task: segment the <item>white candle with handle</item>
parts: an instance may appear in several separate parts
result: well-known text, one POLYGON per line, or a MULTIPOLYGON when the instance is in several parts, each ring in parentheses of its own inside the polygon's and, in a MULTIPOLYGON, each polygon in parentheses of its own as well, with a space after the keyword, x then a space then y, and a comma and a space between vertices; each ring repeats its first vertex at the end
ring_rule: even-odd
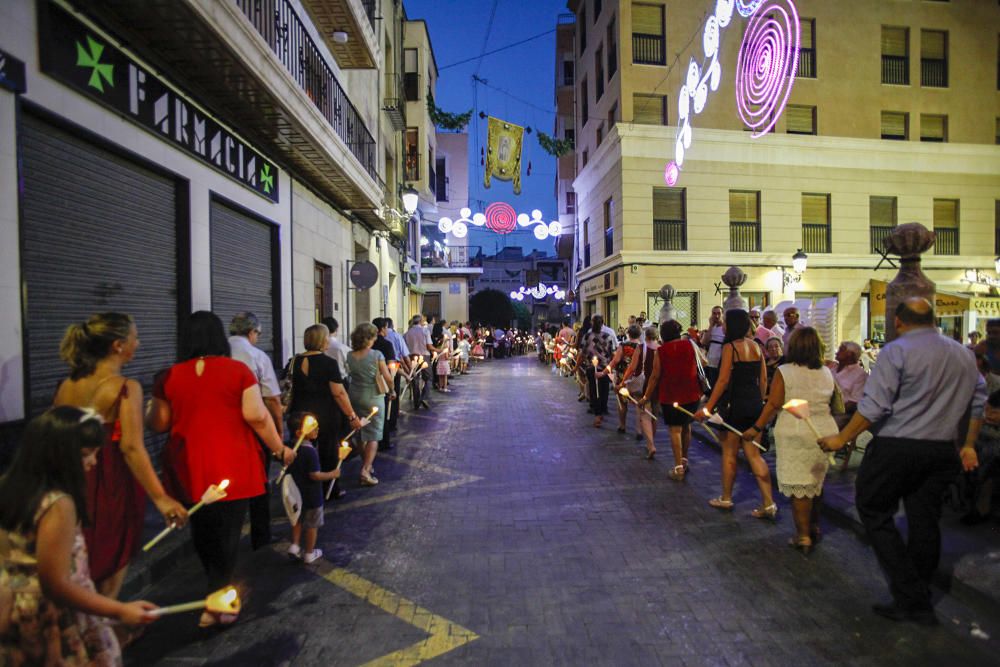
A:
POLYGON ((218 614, 239 614, 241 607, 241 603, 238 592, 234 587, 230 586, 211 593, 205 600, 161 607, 149 612, 149 615, 157 617, 191 611, 203 610, 218 614))
MULTIPOLYGON (((338 462, 335 470, 340 470, 342 463, 350 454, 352 450, 347 441, 343 440, 338 450, 338 462)), ((335 484, 332 481, 325 496, 326 501, 330 499, 335 484)))
MULTIPOLYGON (((741 437, 742 439, 742 433, 724 421, 720 414, 714 413, 709 415, 708 420, 711 423, 720 426, 741 437)), ((768 451, 761 444, 755 441, 751 441, 753 445, 754 445, 763 452, 768 451)), ((706 410, 706 414, 708 414, 706 410)))
MULTIPOLYGON (((638 406, 639 406, 639 401, 632 397, 628 389, 622 386, 618 393, 625 398, 638 406)), ((656 418, 654 414, 646 408, 642 407, 643 412, 656 421, 656 418)))
POLYGON ((345 441, 349 440, 350 438, 362 428, 370 423, 371 419, 379 412, 378 406, 373 406, 370 413, 365 417, 360 420, 361 422, 360 426, 347 434, 344 438, 345 441))
MULTIPOLYGON (((194 505, 188 512, 189 517, 199 510, 203 505, 211 504, 226 497, 226 489, 230 483, 228 479, 224 479, 219 485, 210 485, 203 494, 199 502, 194 505)), ((175 525, 171 524, 157 535, 145 545, 143 547, 144 552, 148 551, 168 535, 171 531, 175 530, 175 525)))
POLYGON ((782 406, 785 411, 797 418, 804 421, 808 425, 815 435, 817 440, 823 437, 815 426, 810 417, 810 411, 808 401, 801 399, 791 399, 782 406))
MULTIPOLYGON (((306 437, 318 427, 318 423, 312 414, 305 416, 299 430, 299 436, 293 448, 293 453, 297 453, 297 451, 306 437)), ((280 485, 287 472, 289 465, 284 465, 274 484, 280 485)))

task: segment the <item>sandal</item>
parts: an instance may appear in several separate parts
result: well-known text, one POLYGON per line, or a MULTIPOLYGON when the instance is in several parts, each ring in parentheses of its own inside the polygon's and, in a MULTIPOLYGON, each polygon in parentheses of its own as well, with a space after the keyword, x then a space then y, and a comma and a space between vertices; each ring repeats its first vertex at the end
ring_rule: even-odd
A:
POLYGON ((708 503, 709 505, 717 509, 730 511, 734 508, 734 504, 732 500, 725 500, 719 497, 709 500, 708 503))
POLYGON ((669 478, 674 481, 684 481, 685 472, 682 465, 676 465, 668 475, 669 478))
POLYGON ((646 454, 646 458, 647 460, 651 460, 655 459, 656 451, 655 449, 651 449, 653 450, 648 450, 646 454))
POLYGON ((595 418, 593 424, 595 428, 600 428, 602 424, 603 421, 602 416, 595 416, 595 418))
POLYGON ((814 544, 811 538, 805 537, 800 538, 798 537, 789 538, 788 545, 793 548, 797 549, 801 553, 807 557, 813 550, 814 544))
POLYGON ((752 510, 751 515, 755 518, 762 519, 775 520, 778 510, 776 503, 773 503, 765 507, 759 507, 752 510))
POLYGON ((683 456, 681 460, 681 464, 683 467, 686 474, 689 470, 689 463, 688 458, 684 457, 683 456))

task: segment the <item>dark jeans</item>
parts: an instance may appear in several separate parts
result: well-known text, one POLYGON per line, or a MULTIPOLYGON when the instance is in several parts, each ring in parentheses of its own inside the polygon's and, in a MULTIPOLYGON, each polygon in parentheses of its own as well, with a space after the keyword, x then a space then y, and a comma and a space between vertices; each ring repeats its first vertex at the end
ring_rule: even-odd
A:
POLYGON ((204 506, 190 518, 192 541, 196 552, 205 570, 208 580, 208 593, 230 584, 236 565, 242 525, 248 509, 249 499, 229 501, 224 500, 204 506))
POLYGON ((400 403, 401 385, 402 377, 400 373, 397 373, 394 378, 394 390, 396 394, 396 399, 391 401, 385 425, 386 429, 391 433, 396 431, 398 418, 400 409, 400 403))
POLYGON ((392 413, 392 407, 393 401, 390 400, 390 394, 384 394, 384 410, 383 414, 387 416, 383 424, 383 436, 378 445, 379 449, 383 450, 387 449, 391 446, 390 437, 389 418, 392 413))
POLYGON ((587 375, 590 392, 590 406, 592 411, 595 416, 601 416, 608 414, 608 406, 610 383, 609 376, 603 375, 598 379, 593 369, 588 369, 587 375))
POLYGON ((430 355, 423 358, 427 361, 428 366, 414 377, 411 382, 413 401, 413 406, 415 410, 420 407, 421 401, 426 400, 426 395, 433 379, 433 366, 430 355))
POLYGON ((269 452, 265 452, 263 463, 265 478, 265 488, 264 493, 249 500, 251 546, 254 551, 271 543, 270 487, 270 466, 272 459, 269 452))
POLYGON ((898 606, 908 609, 928 609, 931 605, 929 583, 939 563, 941 542, 939 524, 943 496, 948 484, 959 474, 960 462, 953 443, 883 437, 879 436, 870 443, 858 472, 856 483, 856 505, 880 565, 889 581, 890 592, 898 606), (893 520, 901 499, 906 513, 908 538, 905 544, 893 520))

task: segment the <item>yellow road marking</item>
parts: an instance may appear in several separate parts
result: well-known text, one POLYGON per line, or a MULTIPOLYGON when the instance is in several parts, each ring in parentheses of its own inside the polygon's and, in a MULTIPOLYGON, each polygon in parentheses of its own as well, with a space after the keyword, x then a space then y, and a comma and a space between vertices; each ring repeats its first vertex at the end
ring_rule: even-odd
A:
POLYGON ((362 667, 404 667, 416 665, 444 654, 479 638, 475 632, 441 617, 405 598, 342 568, 337 568, 323 558, 316 569, 318 574, 331 583, 428 634, 427 638, 364 664, 362 667))

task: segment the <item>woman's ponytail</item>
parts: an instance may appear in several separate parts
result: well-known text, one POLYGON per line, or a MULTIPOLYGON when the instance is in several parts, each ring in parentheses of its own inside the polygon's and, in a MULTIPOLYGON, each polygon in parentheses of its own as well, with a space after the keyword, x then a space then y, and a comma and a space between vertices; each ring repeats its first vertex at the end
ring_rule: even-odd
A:
POLYGON ((60 345, 60 358, 70 366, 70 379, 78 379, 89 376, 94 372, 99 361, 109 355, 114 342, 127 339, 133 324, 131 316, 121 313, 110 312, 92 315, 86 322, 74 323, 67 328, 60 345))

